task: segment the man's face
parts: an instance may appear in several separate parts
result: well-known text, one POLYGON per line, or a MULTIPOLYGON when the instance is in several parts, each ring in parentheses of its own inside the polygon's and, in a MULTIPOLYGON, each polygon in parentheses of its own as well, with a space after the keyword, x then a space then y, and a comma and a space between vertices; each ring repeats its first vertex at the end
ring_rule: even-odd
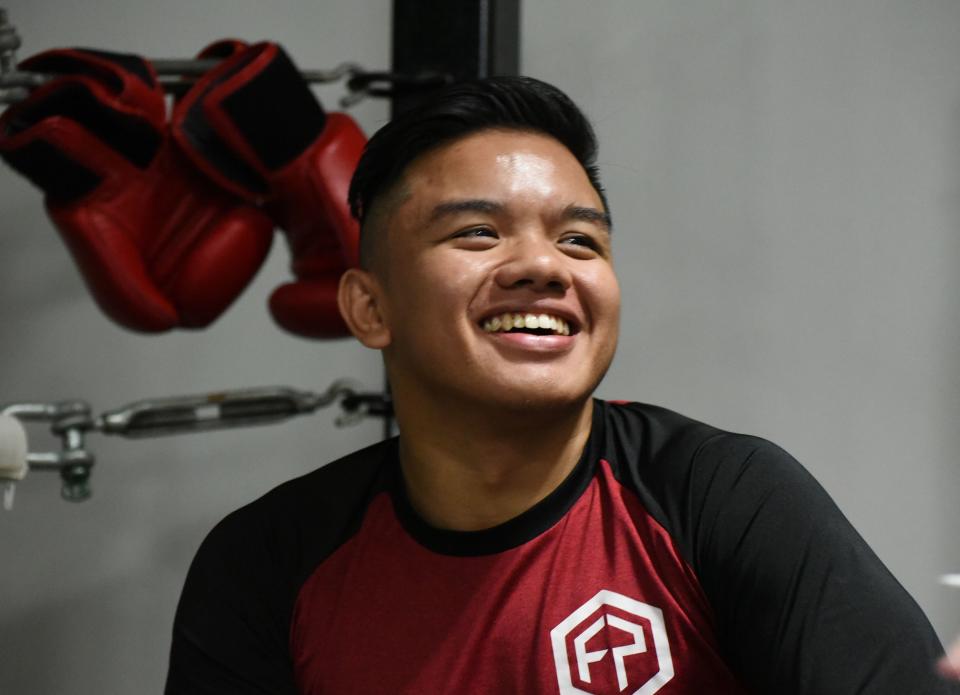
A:
POLYGON ((381 310, 390 339, 383 352, 396 399, 429 399, 438 404, 464 402, 508 409, 563 406, 581 402, 593 392, 612 360, 618 336, 619 288, 612 266, 610 236, 602 203, 579 163, 561 143, 542 134, 493 130, 470 135, 422 156, 407 168, 391 210, 386 211, 381 262, 375 272, 382 286, 381 310))

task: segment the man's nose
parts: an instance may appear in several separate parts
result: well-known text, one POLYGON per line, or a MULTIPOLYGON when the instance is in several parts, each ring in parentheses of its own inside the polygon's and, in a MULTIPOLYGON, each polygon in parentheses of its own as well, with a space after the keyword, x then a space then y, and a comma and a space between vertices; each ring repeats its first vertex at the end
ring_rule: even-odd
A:
POLYGON ((506 289, 525 287, 538 291, 550 291, 562 293, 570 287, 572 280, 564 255, 551 239, 542 238, 536 239, 516 239, 510 246, 508 259, 497 270, 495 277, 497 284, 506 289))

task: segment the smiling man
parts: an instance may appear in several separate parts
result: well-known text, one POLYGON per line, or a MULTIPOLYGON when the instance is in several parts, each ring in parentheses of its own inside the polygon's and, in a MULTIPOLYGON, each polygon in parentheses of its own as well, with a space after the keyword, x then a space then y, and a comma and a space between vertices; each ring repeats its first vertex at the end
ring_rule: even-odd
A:
POLYGON ((362 226, 361 267, 346 272, 340 286, 340 309, 357 339, 382 353, 393 391, 400 436, 358 452, 278 488, 225 520, 207 538, 191 568, 176 619, 167 693, 630 693, 649 695, 954 693, 932 668, 941 648, 923 614, 802 467, 773 443, 728 433, 655 406, 597 401, 591 396, 613 359, 618 334, 619 290, 613 265, 610 214, 594 164, 595 144, 591 127, 573 103, 555 88, 528 78, 496 78, 457 86, 386 126, 371 140, 354 178, 350 201, 362 226))
POLYGON ((601 197, 572 153, 554 138, 534 132, 484 130, 423 154, 411 163, 397 183, 371 211, 368 270, 350 270, 342 283, 342 307, 353 332, 367 346, 383 350, 401 430, 400 455, 406 488, 417 512, 437 527, 470 530, 492 527, 525 511, 559 485, 575 465, 589 433, 592 414, 590 396, 610 364, 617 341, 619 289, 612 265, 609 220, 601 197))

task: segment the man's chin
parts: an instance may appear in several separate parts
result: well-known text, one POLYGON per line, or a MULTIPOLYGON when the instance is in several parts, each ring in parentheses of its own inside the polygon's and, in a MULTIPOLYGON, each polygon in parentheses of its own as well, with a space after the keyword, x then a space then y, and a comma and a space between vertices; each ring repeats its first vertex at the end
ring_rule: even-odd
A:
POLYGON ((477 384, 478 388, 472 395, 473 400, 485 403, 494 411, 500 410, 519 415, 532 415, 537 412, 548 413, 568 412, 580 408, 589 401, 606 372, 606 368, 601 371, 572 373, 569 369, 558 370, 546 365, 539 365, 532 369, 515 369, 507 373, 494 373, 486 383, 477 384))
POLYGON ((526 386, 521 384, 514 384, 508 387, 495 389, 486 399, 482 399, 482 404, 487 406, 493 414, 508 414, 512 417, 526 418, 535 417, 539 414, 548 415, 567 413, 582 408, 585 403, 591 399, 593 389, 575 388, 561 388, 551 385, 526 386))
POLYGON ((480 418, 485 422, 501 422, 505 427, 514 424, 523 425, 537 420, 563 417, 582 412, 589 402, 604 373, 573 374, 568 370, 541 367, 533 369, 489 370, 479 375, 475 370, 466 370, 461 379, 424 372, 416 380, 396 380, 391 377, 396 404, 403 400, 415 411, 430 410, 433 418, 458 417, 480 418))

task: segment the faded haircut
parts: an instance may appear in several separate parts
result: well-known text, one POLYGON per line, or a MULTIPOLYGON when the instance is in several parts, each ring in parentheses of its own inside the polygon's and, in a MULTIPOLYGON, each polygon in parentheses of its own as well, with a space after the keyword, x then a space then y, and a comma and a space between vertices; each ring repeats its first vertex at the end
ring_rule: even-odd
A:
POLYGON ((609 207, 595 162, 597 150, 596 138, 590 122, 569 97, 554 86, 534 78, 518 76, 498 76, 451 85, 394 119, 378 131, 368 142, 351 181, 349 199, 351 213, 360 222, 360 265, 369 269, 379 234, 371 220, 378 201, 393 190, 407 168, 414 160, 431 150, 479 131, 493 129, 540 133, 553 138, 566 147, 580 163, 609 214, 609 207))

